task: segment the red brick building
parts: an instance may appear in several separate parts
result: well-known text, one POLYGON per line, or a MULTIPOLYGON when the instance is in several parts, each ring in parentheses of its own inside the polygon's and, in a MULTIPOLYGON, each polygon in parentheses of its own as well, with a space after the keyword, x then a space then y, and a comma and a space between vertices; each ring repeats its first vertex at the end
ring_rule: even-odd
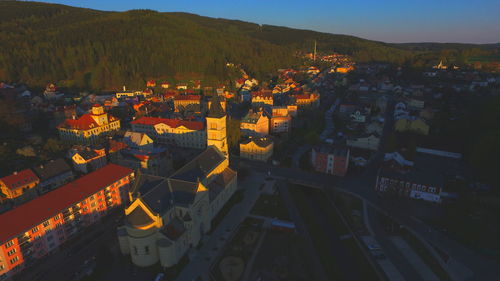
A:
POLYGON ((319 146, 320 147, 313 148, 311 155, 311 161, 312 165, 316 171, 324 173, 332 174, 338 176, 343 176, 347 173, 349 162, 349 156, 350 150, 346 147, 337 147, 329 145, 319 146))
POLYGON ((35 261, 45 256, 56 249, 75 234, 96 222, 106 215, 109 210, 128 202, 128 193, 129 184, 133 177, 133 170, 112 163, 102 168, 48 193, 0 215, 0 280, 4 280, 29 266, 35 261))

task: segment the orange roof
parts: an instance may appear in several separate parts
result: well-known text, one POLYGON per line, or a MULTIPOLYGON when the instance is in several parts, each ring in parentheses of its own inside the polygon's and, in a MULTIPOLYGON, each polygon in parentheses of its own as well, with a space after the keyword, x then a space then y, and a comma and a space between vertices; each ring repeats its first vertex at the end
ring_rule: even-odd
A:
MULTIPOLYGON (((59 128, 66 128, 82 130, 87 130, 93 128, 99 127, 99 126, 92 117, 92 114, 88 113, 83 115, 80 118, 76 119, 66 119, 63 123, 56 127, 59 128)), ((118 120, 118 119, 110 115, 108 115, 108 121, 111 122, 118 120)))
POLYGON ((272 92, 273 91, 256 91, 251 93, 252 97, 256 97, 271 98, 273 97, 272 92))
POLYGON ((163 123, 167 125, 172 128, 176 128, 182 126, 183 126, 191 130, 203 130, 204 128, 204 122, 196 121, 181 120, 177 119, 172 119, 153 117, 142 117, 130 123, 132 124, 136 124, 149 125, 153 126, 157 124, 163 123))
POLYGON ((200 101, 201 97, 200 95, 178 95, 173 98, 176 100, 195 100, 200 101))
POLYGON ((34 173, 31 169, 26 169, 11 175, 0 178, 0 179, 6 186, 8 188, 12 190, 23 186, 27 184, 39 181, 39 179, 34 173))
POLYGON ((0 225, 2 225, 0 232, 0 244, 10 240, 16 236, 26 231, 61 212, 65 209, 96 193, 102 189, 131 174, 134 171, 125 167, 113 164, 108 165, 48 193, 28 202, 0 215, 0 225))

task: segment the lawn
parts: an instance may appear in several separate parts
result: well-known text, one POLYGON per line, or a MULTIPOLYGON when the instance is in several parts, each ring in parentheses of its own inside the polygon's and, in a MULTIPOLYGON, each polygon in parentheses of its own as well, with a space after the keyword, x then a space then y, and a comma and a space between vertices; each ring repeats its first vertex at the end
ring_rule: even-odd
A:
MULTIPOLYGON (((325 194, 318 190, 306 190, 298 186, 294 186, 290 191, 295 202, 313 240, 316 250, 319 255, 327 274, 331 280, 347 280, 348 276, 346 269, 339 266, 342 264, 339 260, 347 257, 332 254, 331 250, 324 246, 330 244, 328 241, 332 239, 324 229, 324 224, 327 223, 331 224, 339 237, 350 235, 351 233, 347 226, 343 222, 340 216, 327 198, 325 194), (306 193, 317 193, 315 199, 315 203, 325 216, 327 220, 326 222, 318 218, 311 205, 305 200, 306 193)), ((358 245, 353 238, 350 238, 341 240, 341 245, 345 246, 345 251, 356 265, 360 276, 364 280, 378 280, 377 274, 374 270, 358 245)))
POLYGON ((236 234, 232 238, 230 242, 226 245, 223 253, 214 264, 212 269, 212 273, 215 277, 215 280, 226 281, 236 281, 240 280, 245 270, 246 264, 254 251, 258 240, 262 233, 261 226, 262 221, 253 219, 246 219, 240 226, 236 234))
POLYGON ((288 215, 288 210, 284 204, 284 203, 278 191, 274 195, 267 194, 261 194, 259 198, 251 210, 251 214, 261 216, 280 219, 281 220, 290 220, 289 213, 288 215))

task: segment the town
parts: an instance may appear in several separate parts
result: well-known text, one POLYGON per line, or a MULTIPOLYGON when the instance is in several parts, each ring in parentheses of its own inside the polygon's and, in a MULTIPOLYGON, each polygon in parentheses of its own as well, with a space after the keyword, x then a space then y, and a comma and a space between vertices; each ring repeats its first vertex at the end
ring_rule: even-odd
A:
POLYGON ((383 63, 356 64, 346 56, 336 54, 307 55, 309 66, 279 70, 270 81, 258 81, 239 68, 241 76, 230 85, 204 86, 201 80, 167 81, 147 80, 144 90, 127 90, 126 86, 113 93, 71 93, 51 83, 41 92, 32 91, 28 85, 0 83, 0 91, 5 117, 27 141, 12 139, 3 143, 4 170, 12 171, 0 178, 1 198, 0 280, 151 280, 158 274, 172 280, 275 280, 421 280, 487 280, 495 274, 493 262, 455 242, 472 243, 474 248, 500 247, 494 235, 486 236, 489 210, 500 198, 468 168, 463 156, 467 145, 449 137, 462 133, 457 124, 470 117, 465 104, 498 96, 500 76, 469 69, 449 69, 441 63, 420 73, 410 73, 402 67, 383 63), (463 233, 467 227, 481 220, 486 225, 478 233, 463 233), (449 212, 460 212, 462 203, 476 210, 456 219, 449 212), (57 264, 59 271, 50 270, 57 264))
POLYGON ((0 281, 403 281, 499 281, 500 270, 500 181, 498 175, 500 152, 500 9, 496 1, 314 1, 164 1, 27 1, 0 0, 0 265, 0 281))

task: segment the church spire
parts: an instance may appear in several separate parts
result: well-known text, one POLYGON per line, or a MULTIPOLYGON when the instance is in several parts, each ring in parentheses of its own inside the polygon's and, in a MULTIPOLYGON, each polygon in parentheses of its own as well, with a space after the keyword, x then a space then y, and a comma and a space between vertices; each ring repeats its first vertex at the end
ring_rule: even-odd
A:
POLYGON ((220 100, 218 96, 217 97, 213 97, 209 110, 207 117, 212 118, 220 118, 226 115, 226 114, 220 102, 220 100))

